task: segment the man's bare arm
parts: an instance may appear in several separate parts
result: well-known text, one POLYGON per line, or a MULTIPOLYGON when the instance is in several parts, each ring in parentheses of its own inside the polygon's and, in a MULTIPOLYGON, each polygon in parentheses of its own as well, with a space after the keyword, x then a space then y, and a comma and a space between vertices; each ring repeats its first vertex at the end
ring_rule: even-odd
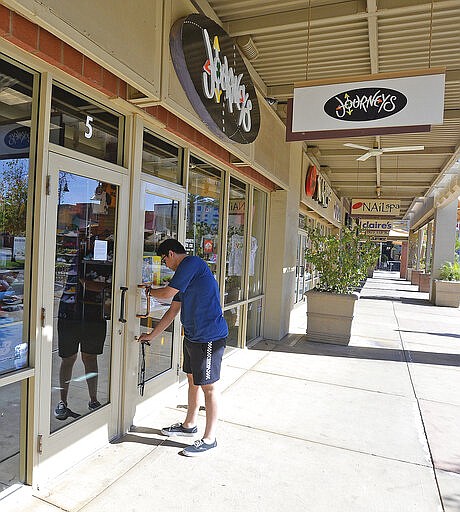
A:
POLYGON ((158 323, 150 333, 144 333, 140 335, 137 341, 141 342, 146 341, 151 341, 162 333, 173 321, 176 316, 179 312, 181 307, 181 303, 177 301, 173 301, 168 309, 158 323))

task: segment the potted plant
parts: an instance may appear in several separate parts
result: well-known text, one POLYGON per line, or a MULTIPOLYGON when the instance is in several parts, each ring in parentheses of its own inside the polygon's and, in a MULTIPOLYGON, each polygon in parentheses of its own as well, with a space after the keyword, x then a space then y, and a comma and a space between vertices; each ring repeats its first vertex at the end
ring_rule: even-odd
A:
POLYGON ((458 259, 454 262, 445 262, 441 267, 439 273, 440 279, 434 280, 434 298, 435 305, 442 306, 454 307, 458 308, 460 305, 460 263, 458 259))
POLYGON ((359 284, 361 280, 366 278, 368 268, 376 263, 379 255, 379 247, 357 227, 353 229, 346 227, 341 230, 340 235, 324 235, 318 228, 308 230, 310 245, 305 254, 306 261, 313 264, 316 270, 320 275, 320 280, 315 289, 306 292, 307 304, 307 332, 306 336, 309 341, 317 341, 326 343, 349 344, 355 302, 359 296, 354 290, 359 284))

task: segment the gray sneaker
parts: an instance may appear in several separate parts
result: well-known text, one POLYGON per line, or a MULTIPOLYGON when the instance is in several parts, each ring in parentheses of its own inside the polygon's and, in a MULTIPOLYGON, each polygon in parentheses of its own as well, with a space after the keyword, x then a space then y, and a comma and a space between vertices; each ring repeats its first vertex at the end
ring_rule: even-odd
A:
POLYGON ((194 442, 194 444, 185 448, 182 452, 183 455, 192 457, 201 455, 216 447, 217 443, 216 439, 213 443, 207 444, 202 439, 194 442))
POLYGON ((161 433, 166 436, 178 436, 193 437, 197 432, 197 428, 196 426, 189 428, 185 428, 182 423, 177 423, 170 426, 171 427, 166 427, 161 430, 161 433))
POLYGON ((69 411, 66 404, 61 400, 57 405, 54 411, 54 415, 56 419, 63 420, 67 419, 69 415, 69 411))

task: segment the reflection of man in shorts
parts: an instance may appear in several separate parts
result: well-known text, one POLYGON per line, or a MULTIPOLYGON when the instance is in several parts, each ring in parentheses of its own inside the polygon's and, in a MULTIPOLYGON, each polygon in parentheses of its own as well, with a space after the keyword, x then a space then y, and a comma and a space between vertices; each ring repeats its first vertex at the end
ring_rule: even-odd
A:
POLYGON ((228 334, 228 328, 222 313, 219 291, 216 280, 205 261, 198 257, 187 255, 185 249, 177 240, 169 239, 162 242, 156 252, 162 257, 162 261, 175 273, 167 287, 150 290, 150 294, 157 299, 173 298, 170 308, 151 332, 142 334, 139 338, 140 342, 152 340, 171 324, 176 315, 180 312, 185 335, 184 340, 184 354, 183 370, 187 375, 189 388, 187 414, 184 421, 162 429, 163 434, 169 436, 194 436, 197 432, 197 419, 199 408, 199 393, 201 389, 204 393, 206 412, 206 425, 203 438, 184 449, 182 453, 187 456, 196 456, 217 447, 216 432, 218 416, 219 396, 217 382, 220 378, 221 363, 228 334))
POLYGON ((101 405, 97 398, 98 374, 98 367, 97 356, 103 353, 103 349, 106 336, 106 321, 78 320, 63 318, 58 318, 58 342, 59 356, 62 358, 59 375, 60 385, 60 401, 56 406, 54 414, 57 419, 65 420, 69 415, 69 410, 67 407, 67 401, 70 381, 72 377, 72 372, 77 356, 79 347, 81 354, 81 358, 85 368, 85 372, 89 395, 90 400, 88 406, 90 411, 96 409, 101 405))

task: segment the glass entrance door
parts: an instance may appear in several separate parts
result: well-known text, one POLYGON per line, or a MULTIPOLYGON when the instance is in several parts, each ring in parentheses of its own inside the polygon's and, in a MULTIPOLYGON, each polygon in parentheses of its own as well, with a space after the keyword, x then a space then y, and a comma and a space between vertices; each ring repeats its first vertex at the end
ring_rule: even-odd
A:
POLYGON ((45 286, 43 302, 45 306, 45 335, 42 354, 42 396, 50 396, 41 407, 40 420, 42 438, 41 466, 46 464, 51 455, 80 459, 85 452, 105 443, 117 432, 119 391, 112 383, 119 381, 123 326, 119 314, 121 286, 125 285, 126 245, 119 242, 120 234, 126 231, 127 216, 119 213, 127 210, 125 184, 126 177, 121 174, 83 162, 51 154, 49 164, 49 196, 47 202, 47 219, 45 259, 45 286))
MULTIPOLYGON (((139 266, 142 270, 141 282, 144 284, 151 283, 156 286, 166 286, 174 273, 168 269, 156 252, 162 241, 169 238, 181 239, 181 221, 184 217, 185 192, 165 188, 146 181, 142 183, 141 200, 142 252, 142 260, 139 266)), ((144 358, 140 347, 139 354, 139 385, 144 390, 146 396, 153 394, 177 381, 180 352, 180 329, 179 318, 174 321, 159 338, 152 341, 150 345, 144 346, 144 358)), ((148 308, 145 295, 141 290, 140 311, 140 332, 150 332, 162 317, 169 307, 170 302, 159 302, 151 298, 148 308)))

